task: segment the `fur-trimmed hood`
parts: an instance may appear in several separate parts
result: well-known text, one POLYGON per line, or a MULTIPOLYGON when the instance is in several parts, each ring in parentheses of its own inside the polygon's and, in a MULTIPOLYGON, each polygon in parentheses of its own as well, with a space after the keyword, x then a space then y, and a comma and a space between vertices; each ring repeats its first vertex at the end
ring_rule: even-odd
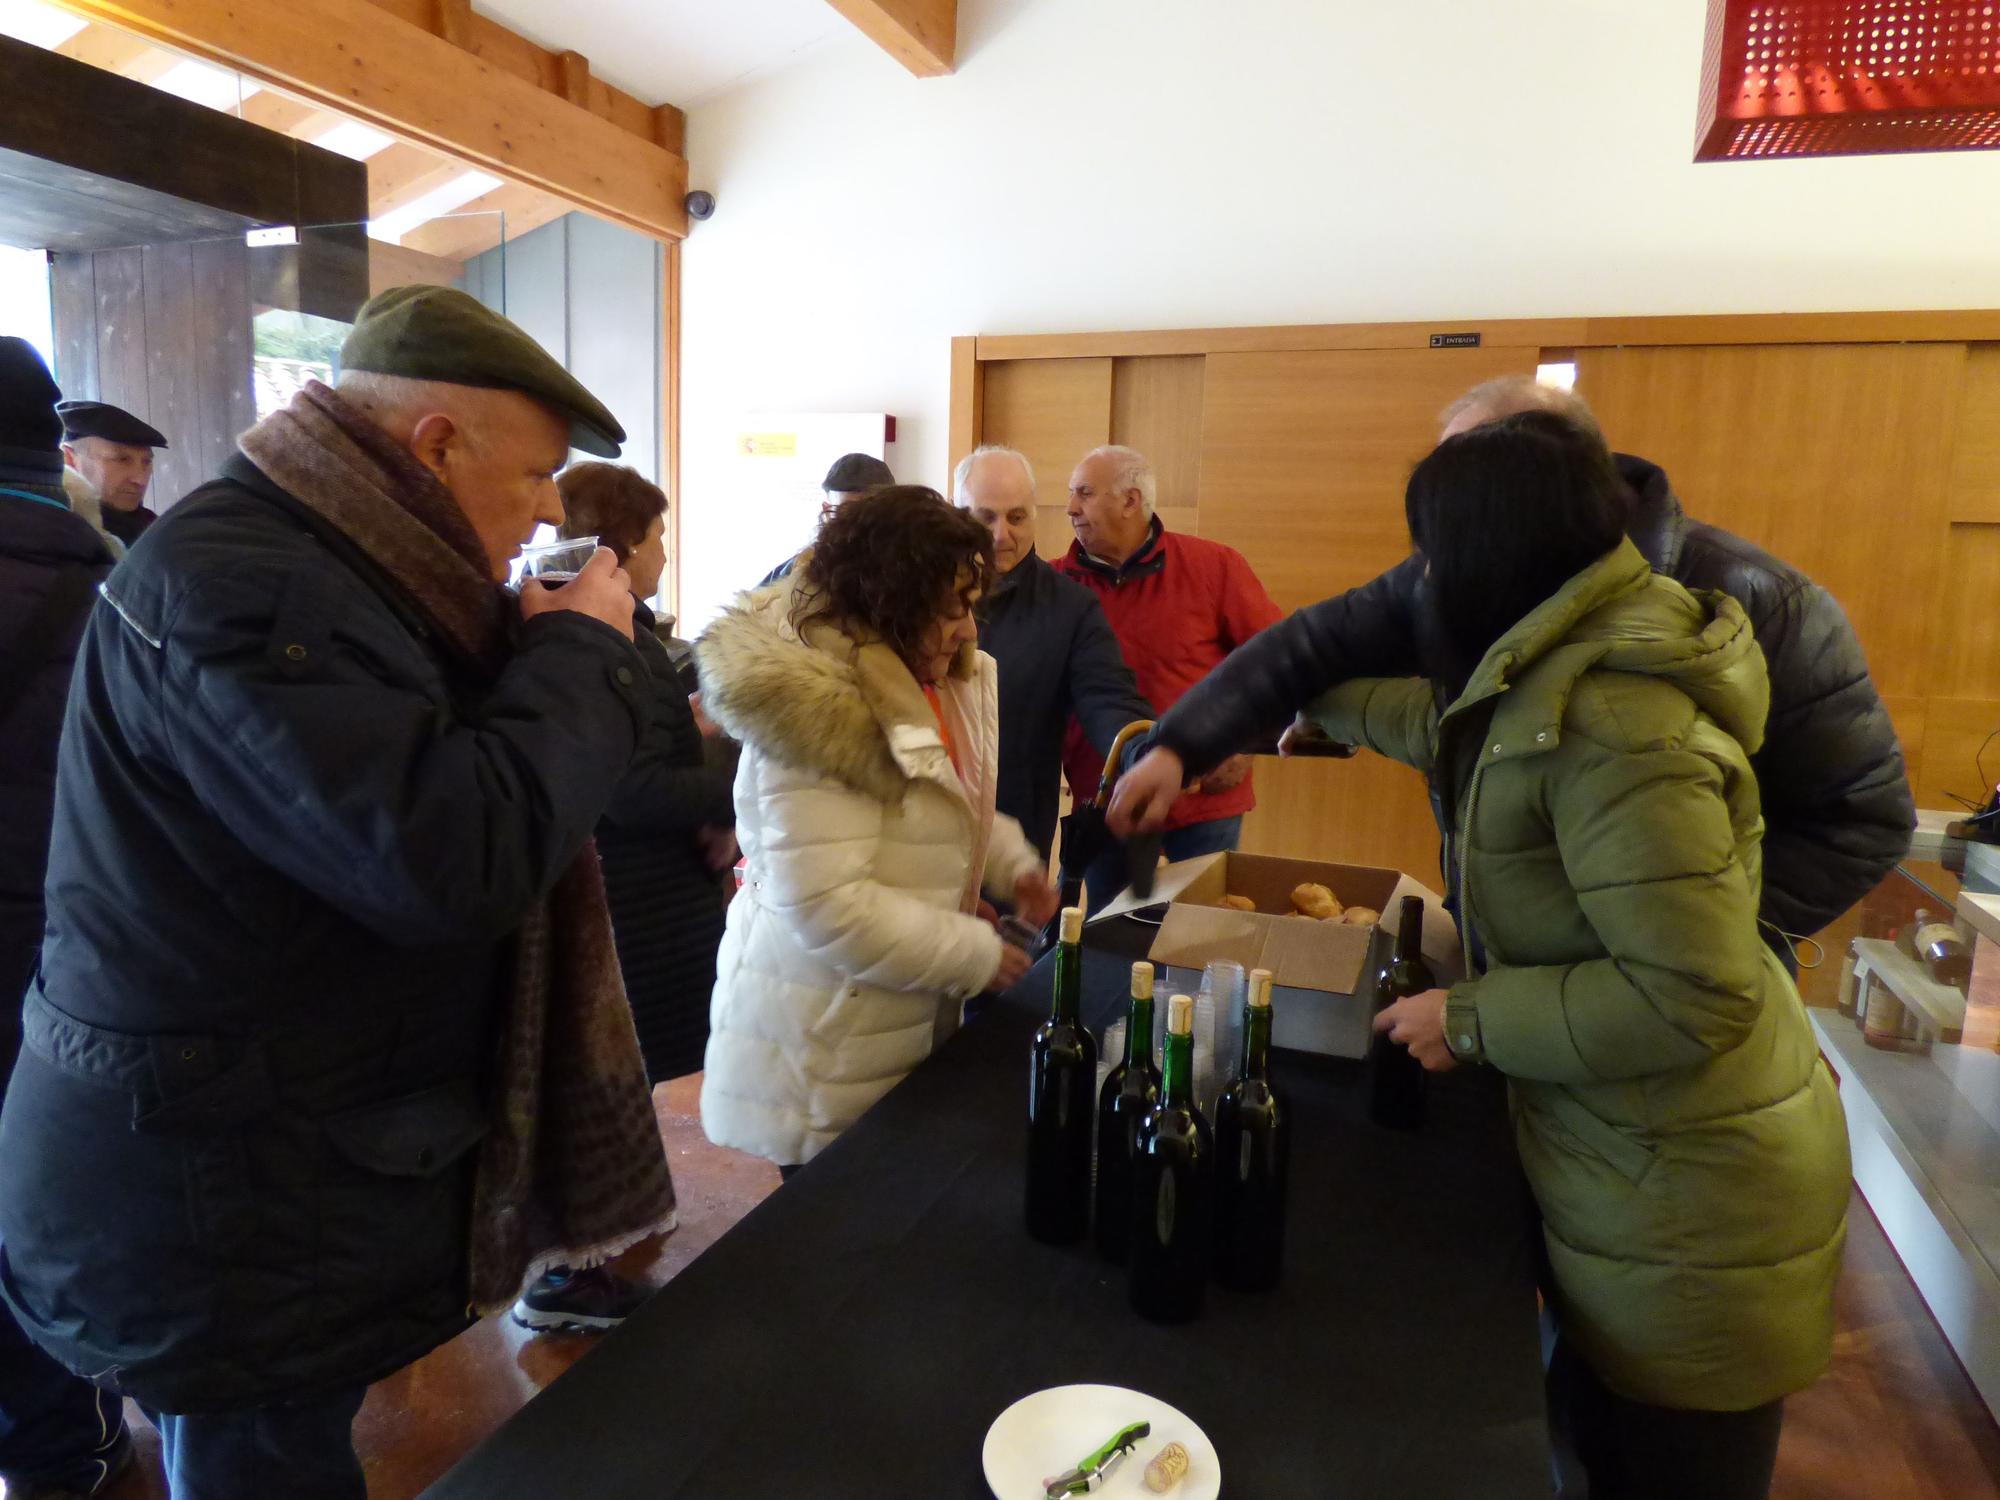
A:
MULTIPOLYGON (((896 804, 921 771, 917 756, 926 749, 944 753, 935 718, 916 678, 892 649, 881 641, 859 641, 825 620, 808 620, 801 631, 792 626, 793 584, 789 579, 739 597, 701 636, 695 646, 704 712, 729 734, 777 760, 827 775, 883 803, 896 804)), ((979 671, 977 650, 968 646, 953 663, 952 676, 969 679, 979 671)))

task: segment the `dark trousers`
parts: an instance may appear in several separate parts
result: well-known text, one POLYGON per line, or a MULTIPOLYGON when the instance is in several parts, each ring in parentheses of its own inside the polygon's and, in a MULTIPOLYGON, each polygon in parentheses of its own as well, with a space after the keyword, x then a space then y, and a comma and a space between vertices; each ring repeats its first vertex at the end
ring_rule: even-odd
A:
MULTIPOLYGON (((1193 824, 1165 833, 1160 849, 1169 862, 1191 859, 1201 855, 1235 850, 1240 840, 1242 817, 1238 816, 1193 824)), ((1091 912, 1097 911, 1123 892, 1129 882, 1126 850, 1121 843, 1093 861, 1084 873, 1087 906, 1091 912)))
POLYGON ((4 1308, 0 1308, 0 1475, 20 1481, 62 1482, 84 1494, 104 1480, 123 1425, 120 1400, 65 1370, 27 1338, 4 1308))
POLYGON ((290 1500, 366 1500, 366 1478, 353 1446, 352 1423, 365 1395, 365 1387, 354 1387, 305 1402, 220 1414, 186 1415, 146 1412, 158 1431, 172 1500, 269 1500, 280 1495, 290 1500))
POLYGON ((1570 1449, 1583 1468, 1586 1485, 1580 1491, 1565 1475, 1564 1500, 1734 1500, 1767 1500, 1775 1463, 1782 1420, 1782 1400, 1737 1413, 1666 1408, 1630 1400, 1609 1390, 1565 1342, 1558 1342, 1548 1369, 1548 1389, 1551 1421, 1558 1450, 1570 1449))

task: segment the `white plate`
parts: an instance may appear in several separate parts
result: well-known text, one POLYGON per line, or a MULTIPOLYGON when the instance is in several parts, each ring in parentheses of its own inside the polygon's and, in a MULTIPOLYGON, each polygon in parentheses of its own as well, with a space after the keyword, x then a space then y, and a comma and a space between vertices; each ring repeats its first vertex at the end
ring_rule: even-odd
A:
POLYGON ((1171 1500, 1215 1500, 1220 1491, 1220 1465, 1212 1444, 1195 1423, 1171 1405, 1136 1391, 1108 1385, 1079 1384, 1046 1389, 1023 1398, 1006 1409, 989 1428, 982 1455, 985 1478, 997 1500, 1044 1500, 1044 1479, 1065 1472, 1127 1425, 1149 1420, 1152 1430, 1094 1494, 1107 1497, 1151 1496, 1142 1479, 1147 1465, 1169 1442, 1178 1441, 1189 1451, 1190 1465, 1187 1475, 1168 1493, 1171 1500))

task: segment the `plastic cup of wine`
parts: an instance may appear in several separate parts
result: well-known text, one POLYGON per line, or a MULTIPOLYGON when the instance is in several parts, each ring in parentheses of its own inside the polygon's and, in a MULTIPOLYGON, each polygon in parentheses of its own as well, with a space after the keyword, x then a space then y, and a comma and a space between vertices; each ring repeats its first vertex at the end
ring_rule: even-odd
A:
POLYGON ((567 539, 540 546, 526 548, 519 554, 516 587, 531 578, 550 588, 556 588, 576 577, 594 554, 599 544, 599 538, 591 537, 567 539))

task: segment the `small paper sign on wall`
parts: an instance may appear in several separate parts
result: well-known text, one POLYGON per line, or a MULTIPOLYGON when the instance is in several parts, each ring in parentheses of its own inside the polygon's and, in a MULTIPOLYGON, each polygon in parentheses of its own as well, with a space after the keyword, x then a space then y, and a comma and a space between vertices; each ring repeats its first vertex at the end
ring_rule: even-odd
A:
POLYGON ((798 438, 796 432, 763 432, 759 433, 743 433, 738 440, 738 452, 746 457, 793 458, 797 456, 798 438))

